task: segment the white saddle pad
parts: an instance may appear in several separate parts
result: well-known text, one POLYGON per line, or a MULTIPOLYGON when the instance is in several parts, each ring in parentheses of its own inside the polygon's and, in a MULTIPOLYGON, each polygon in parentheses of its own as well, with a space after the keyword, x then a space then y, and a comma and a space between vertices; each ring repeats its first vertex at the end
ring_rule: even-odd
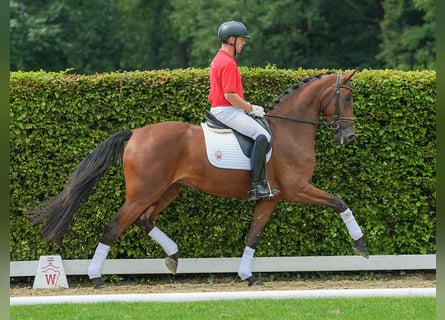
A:
MULTIPOLYGON (((250 158, 245 156, 233 132, 216 132, 209 128, 206 123, 200 123, 204 133, 207 155, 209 162, 215 167, 227 169, 232 169, 251 170, 250 158)), ((266 156, 266 161, 270 161, 271 149, 266 156)))

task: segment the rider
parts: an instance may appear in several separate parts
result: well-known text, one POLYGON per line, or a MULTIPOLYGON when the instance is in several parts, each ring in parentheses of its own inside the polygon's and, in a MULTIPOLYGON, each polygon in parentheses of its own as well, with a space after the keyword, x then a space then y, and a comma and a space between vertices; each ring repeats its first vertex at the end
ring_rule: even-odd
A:
POLYGON ((267 197, 271 197, 279 193, 279 190, 271 189, 268 184, 267 180, 261 178, 267 152, 271 139, 270 134, 252 117, 263 117, 265 113, 263 107, 252 104, 244 100, 243 87, 241 77, 235 57, 243 49, 246 38, 251 38, 248 34, 247 29, 241 22, 233 21, 222 23, 218 30, 218 37, 221 42, 221 47, 216 55, 210 65, 210 91, 208 99, 212 107, 210 112, 221 122, 239 132, 253 139, 254 143, 251 158, 251 181, 250 198, 255 200, 267 197))

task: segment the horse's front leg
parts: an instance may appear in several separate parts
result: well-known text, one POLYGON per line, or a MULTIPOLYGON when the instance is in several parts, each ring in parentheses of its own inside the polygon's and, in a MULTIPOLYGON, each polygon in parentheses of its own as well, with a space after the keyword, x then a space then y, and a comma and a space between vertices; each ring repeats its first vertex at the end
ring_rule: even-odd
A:
POLYGON ((317 188, 309 184, 299 192, 296 199, 292 199, 295 201, 311 204, 316 204, 331 207, 340 214, 340 216, 348 230, 349 234, 354 241, 353 249, 355 253, 365 258, 369 258, 367 247, 363 237, 364 236, 362 231, 355 219, 354 215, 345 201, 331 194, 317 188))
POLYGON ((256 285, 262 285, 263 283, 254 276, 251 271, 251 265, 255 250, 260 240, 262 233, 267 222, 268 221, 277 201, 271 200, 259 200, 256 204, 253 216, 251 222, 249 231, 247 237, 247 244, 244 250, 239 267, 238 272, 239 277, 243 280, 247 280, 249 286, 256 285))

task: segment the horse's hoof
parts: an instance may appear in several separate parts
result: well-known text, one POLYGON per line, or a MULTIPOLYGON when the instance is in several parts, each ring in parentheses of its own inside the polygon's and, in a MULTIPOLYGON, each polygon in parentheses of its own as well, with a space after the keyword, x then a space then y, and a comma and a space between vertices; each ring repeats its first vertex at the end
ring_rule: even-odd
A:
POLYGON ((101 289, 105 288, 105 285, 101 277, 97 277, 99 278, 95 278, 91 279, 93 280, 95 285, 94 284, 94 289, 101 289))
POLYGON ((165 262, 165 264, 168 269, 171 273, 175 275, 177 271, 178 263, 178 257, 177 252, 176 254, 166 257, 165 262))
POLYGON ((364 242, 363 237, 354 242, 353 249, 355 253, 367 259, 369 258, 369 256, 366 243, 364 242))
POLYGON ((260 280, 258 279, 253 275, 246 279, 248 282, 248 286, 252 286, 263 285, 265 284, 260 280))

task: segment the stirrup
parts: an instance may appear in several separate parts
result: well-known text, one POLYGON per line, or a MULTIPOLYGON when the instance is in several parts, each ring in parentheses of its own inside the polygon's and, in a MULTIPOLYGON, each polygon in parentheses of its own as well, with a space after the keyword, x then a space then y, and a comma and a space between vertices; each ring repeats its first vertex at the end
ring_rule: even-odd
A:
POLYGON ((269 184, 267 180, 263 180, 263 181, 252 183, 251 190, 249 190, 250 199, 253 200, 257 200, 265 198, 271 198, 278 194, 281 191, 274 189, 272 189, 269 184))

